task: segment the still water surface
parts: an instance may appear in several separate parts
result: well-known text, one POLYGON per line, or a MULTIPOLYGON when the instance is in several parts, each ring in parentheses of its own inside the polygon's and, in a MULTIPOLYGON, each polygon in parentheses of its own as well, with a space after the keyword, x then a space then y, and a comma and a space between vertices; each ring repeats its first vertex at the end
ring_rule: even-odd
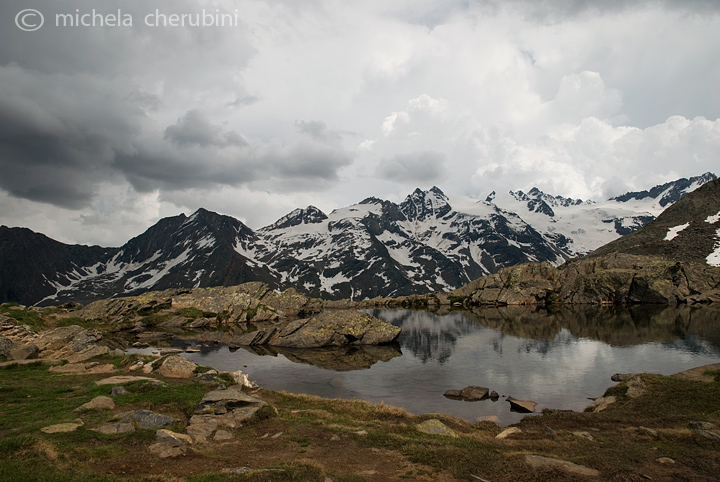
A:
POLYGON ((497 416, 503 425, 514 423, 525 415, 511 412, 504 396, 537 401, 539 411, 546 407, 580 411, 614 383, 609 379, 613 373, 641 372, 671 374, 701 365, 720 362, 720 307, 685 308, 650 307, 622 308, 565 308, 554 312, 518 307, 491 308, 472 311, 434 312, 403 310, 367 310, 372 314, 402 328, 398 343, 392 346, 321 350, 282 350, 261 348, 231 350, 191 340, 175 340, 173 345, 183 348, 200 348, 202 352, 182 354, 197 363, 228 371, 241 369, 263 388, 330 397, 354 398, 400 406, 414 413, 448 413, 473 421, 482 416, 497 416), (444 397, 444 392, 450 388, 460 389, 469 385, 482 385, 501 394, 499 401, 462 402, 444 397))

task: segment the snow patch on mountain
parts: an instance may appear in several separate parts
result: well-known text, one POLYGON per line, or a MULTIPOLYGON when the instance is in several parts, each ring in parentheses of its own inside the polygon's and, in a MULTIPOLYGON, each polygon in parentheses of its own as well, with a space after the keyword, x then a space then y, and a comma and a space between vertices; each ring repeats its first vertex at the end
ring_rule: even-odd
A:
POLYGON ((678 236, 680 232, 689 227, 690 223, 689 222, 684 224, 677 226, 669 228, 664 240, 669 241, 673 240, 674 239, 678 236))
POLYGON ((714 251, 709 254, 706 259, 708 264, 716 267, 720 267, 720 229, 718 229, 716 233, 716 243, 714 247, 714 251))

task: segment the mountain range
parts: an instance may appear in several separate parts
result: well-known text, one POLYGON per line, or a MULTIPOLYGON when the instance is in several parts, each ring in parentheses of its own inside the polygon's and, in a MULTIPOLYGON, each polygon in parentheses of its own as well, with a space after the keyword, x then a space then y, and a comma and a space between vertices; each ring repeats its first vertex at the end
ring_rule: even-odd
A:
POLYGON ((543 260, 557 266, 569 259, 582 256, 645 225, 686 194, 717 177, 710 172, 701 176, 674 181, 642 192, 631 192, 599 203, 550 195, 534 188, 527 192, 492 193, 484 200, 446 196, 437 186, 425 191, 417 189, 399 204, 373 197, 326 214, 314 206, 295 210, 270 225, 254 231, 235 218, 200 209, 188 217, 183 214, 163 219, 119 248, 63 244, 25 228, 0 227, 0 301, 45 305, 74 301, 85 303, 92 300, 166 289, 233 285, 248 281, 263 281, 276 290, 293 287, 312 297, 363 299, 381 296, 397 296, 458 288, 472 280, 510 265, 543 260))

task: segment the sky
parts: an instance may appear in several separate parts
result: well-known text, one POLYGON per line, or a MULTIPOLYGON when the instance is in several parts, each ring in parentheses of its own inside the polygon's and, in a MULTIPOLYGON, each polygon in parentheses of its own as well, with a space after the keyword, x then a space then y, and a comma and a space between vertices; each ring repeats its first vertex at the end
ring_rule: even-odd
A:
POLYGON ((400 203, 415 188, 439 187, 447 194, 483 199, 490 193, 537 187, 550 194, 598 201, 680 178, 720 171, 720 2, 712 0, 369 0, 358 2, 325 0, 105 0, 34 1, 6 0, 0 3, 0 225, 27 227, 63 242, 119 246, 164 217, 191 213, 201 207, 238 218, 253 229, 267 225, 296 208, 314 205, 326 212, 375 196, 400 203))

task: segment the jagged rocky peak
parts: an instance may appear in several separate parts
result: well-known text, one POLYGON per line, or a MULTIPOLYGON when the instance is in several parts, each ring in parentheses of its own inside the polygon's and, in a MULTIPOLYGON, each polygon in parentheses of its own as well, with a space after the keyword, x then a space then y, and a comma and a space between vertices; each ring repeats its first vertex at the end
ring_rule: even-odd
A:
POLYGON ((486 197, 485 202, 489 203, 493 202, 496 196, 496 191, 493 191, 486 197))
POLYGON ((403 201, 400 205, 400 210, 408 219, 421 221, 430 218, 441 218, 451 212, 452 208, 446 195, 438 187, 434 186, 429 190, 425 192, 418 188, 403 201))
POLYGON ((303 224, 316 224, 322 222, 328 218, 321 210, 314 206, 311 205, 304 209, 298 208, 281 218, 273 224, 261 229, 266 230, 270 230, 283 229, 303 224))
POLYGON ((658 185, 649 190, 630 192, 617 197, 610 198, 611 201, 626 202, 633 200, 656 199, 661 207, 665 207, 676 202, 688 193, 709 182, 717 179, 717 177, 713 172, 708 172, 702 175, 688 178, 683 178, 660 185, 658 185))

